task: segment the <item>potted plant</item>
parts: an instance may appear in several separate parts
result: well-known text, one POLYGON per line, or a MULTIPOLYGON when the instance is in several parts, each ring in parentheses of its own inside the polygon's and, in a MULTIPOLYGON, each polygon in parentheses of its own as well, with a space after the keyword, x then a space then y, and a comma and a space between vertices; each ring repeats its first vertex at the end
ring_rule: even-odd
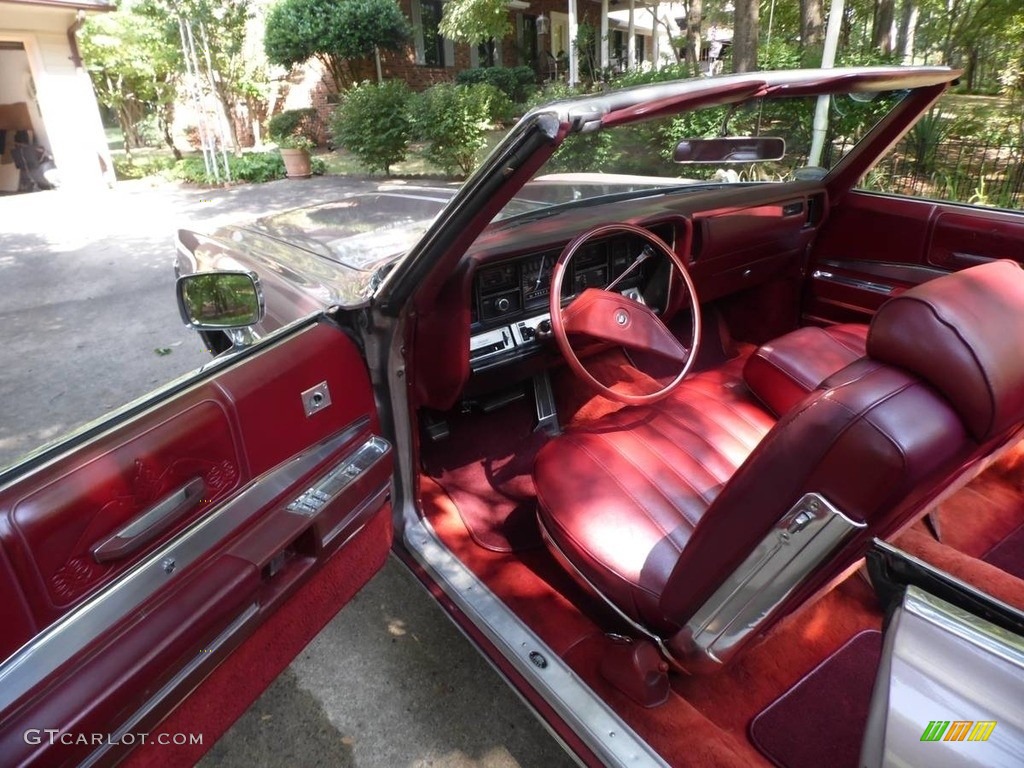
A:
POLYGON ((315 109, 287 110, 271 118, 268 125, 268 133, 271 139, 276 142, 285 164, 286 174, 289 178, 308 178, 311 174, 310 150, 316 145, 310 135, 312 127, 311 123, 315 115, 315 109))
POLYGON ((311 163, 310 150, 316 145, 307 137, 301 134, 283 137, 277 142, 286 170, 286 176, 290 178, 307 178, 311 176, 311 163))

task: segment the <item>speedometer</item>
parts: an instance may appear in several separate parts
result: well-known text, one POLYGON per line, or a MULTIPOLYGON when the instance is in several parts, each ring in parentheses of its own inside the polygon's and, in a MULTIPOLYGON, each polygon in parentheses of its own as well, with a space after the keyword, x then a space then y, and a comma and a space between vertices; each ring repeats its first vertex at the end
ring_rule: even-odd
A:
POLYGON ((530 258, 523 262, 521 279, 525 302, 529 302, 534 299, 547 297, 550 291, 551 275, 555 258, 551 253, 530 258))

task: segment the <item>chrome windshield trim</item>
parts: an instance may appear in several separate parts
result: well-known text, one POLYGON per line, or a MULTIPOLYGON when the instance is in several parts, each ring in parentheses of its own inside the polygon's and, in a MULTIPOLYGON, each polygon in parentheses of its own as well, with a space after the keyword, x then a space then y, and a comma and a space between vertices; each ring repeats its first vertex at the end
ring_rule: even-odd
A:
POLYGON ((369 418, 362 417, 346 428, 253 481, 248 487, 221 507, 195 522, 162 547, 77 608, 31 640, 0 665, 0 712, 5 710, 66 663, 109 628, 129 615, 147 600, 173 580, 180 580, 190 566, 215 547, 230 533, 257 515, 273 500, 354 439, 369 426, 369 418))

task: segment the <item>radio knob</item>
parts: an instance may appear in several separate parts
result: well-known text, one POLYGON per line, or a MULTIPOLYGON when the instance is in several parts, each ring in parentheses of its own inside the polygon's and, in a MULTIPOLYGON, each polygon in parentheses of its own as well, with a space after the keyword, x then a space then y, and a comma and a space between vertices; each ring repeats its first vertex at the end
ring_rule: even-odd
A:
POLYGON ((500 297, 495 303, 495 307, 498 311, 503 313, 509 310, 511 303, 508 297, 500 297))

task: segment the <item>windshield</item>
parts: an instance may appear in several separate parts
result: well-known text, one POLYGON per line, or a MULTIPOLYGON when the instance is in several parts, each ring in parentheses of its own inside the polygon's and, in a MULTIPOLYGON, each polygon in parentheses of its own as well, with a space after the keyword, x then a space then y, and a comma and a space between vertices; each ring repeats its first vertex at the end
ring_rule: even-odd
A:
POLYGON ((787 182, 799 178, 821 178, 845 156, 885 114, 898 104, 906 92, 896 91, 878 94, 835 95, 829 98, 816 145, 814 128, 818 97, 755 99, 739 104, 707 108, 642 122, 616 126, 591 133, 570 135, 559 149, 496 219, 537 215, 537 211, 523 213, 521 207, 525 199, 535 204, 537 210, 584 204, 614 195, 659 193, 667 190, 715 184, 787 182), (784 156, 762 162, 719 162, 679 163, 673 160, 681 141, 722 137, 776 137, 784 140, 784 156))

